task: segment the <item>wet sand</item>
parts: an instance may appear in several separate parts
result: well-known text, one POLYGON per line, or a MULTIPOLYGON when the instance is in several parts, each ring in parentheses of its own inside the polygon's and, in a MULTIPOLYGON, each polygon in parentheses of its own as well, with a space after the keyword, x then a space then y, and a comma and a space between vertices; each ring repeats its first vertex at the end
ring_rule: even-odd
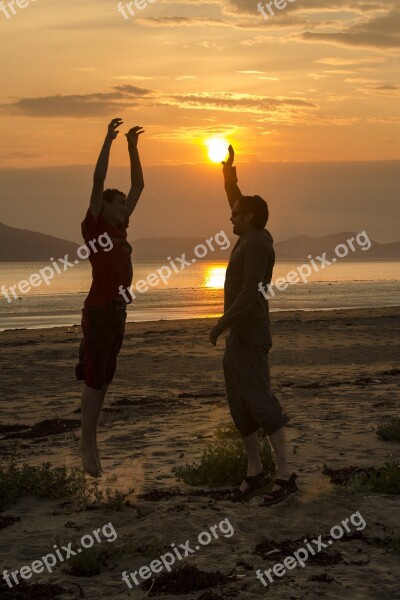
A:
MULTIPOLYGON (((70 514, 61 502, 26 498, 0 515, 21 517, 1 530, 2 554, 0 568, 17 569, 50 552, 58 536, 67 539, 72 532, 65 524, 73 521, 83 535, 111 521, 118 534, 118 542, 130 539, 138 546, 155 543, 162 547, 197 539, 198 534, 228 517, 235 531, 233 537, 216 539, 180 564, 189 563, 209 572, 220 570, 231 577, 226 584, 204 591, 159 596, 165 598, 216 600, 220 598, 338 598, 395 598, 398 591, 398 556, 367 543, 369 538, 384 537, 397 529, 400 518, 400 496, 337 497, 328 477, 321 472, 324 464, 337 469, 349 465, 381 465, 392 456, 399 457, 399 443, 379 441, 374 430, 381 422, 399 414, 400 351, 400 308, 272 314, 273 348, 270 355, 273 387, 291 420, 287 430, 289 457, 292 470, 298 474, 299 493, 281 505, 261 509, 257 497, 245 504, 234 504, 203 487, 204 495, 190 494, 194 490, 176 479, 170 468, 200 459, 205 444, 218 427, 230 423, 222 376, 223 338, 214 349, 207 340, 213 319, 128 324, 115 381, 112 386, 100 421, 99 442, 104 471, 101 489, 135 490, 131 499, 135 506, 118 512, 103 510, 70 514), (264 538, 278 542, 328 534, 331 527, 358 510, 367 523, 361 538, 335 542, 330 551, 340 553, 335 564, 308 563, 304 569, 297 567, 265 588, 255 577, 256 569, 266 570, 278 561, 253 551, 264 538), (140 496, 157 487, 159 494, 140 496), (168 493, 179 488, 179 494, 168 493)), ((19 442, 18 460, 36 465, 49 460, 53 466, 81 466, 78 452, 80 384, 73 379, 81 330, 77 327, 32 331, 7 331, 0 334, 2 418, 0 449, 6 455, 15 441, 19 442), (52 423, 37 425, 48 419, 66 419, 67 429, 50 436, 52 423)), ((133 571, 159 557, 156 552, 152 557, 122 557, 112 559, 100 576, 79 578, 64 574, 59 566, 52 575, 35 575, 29 582, 56 582, 72 591, 59 598, 142 598, 146 592, 142 589, 129 590, 121 580, 122 570, 133 571), (85 596, 79 596, 77 583, 81 586, 85 596)))

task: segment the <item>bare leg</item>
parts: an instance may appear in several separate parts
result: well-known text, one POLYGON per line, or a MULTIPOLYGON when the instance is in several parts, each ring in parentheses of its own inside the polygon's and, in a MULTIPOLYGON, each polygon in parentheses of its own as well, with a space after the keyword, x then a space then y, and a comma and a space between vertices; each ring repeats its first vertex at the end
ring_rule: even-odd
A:
MULTIPOLYGON (((247 475, 250 476, 258 475, 262 470, 262 464, 259 451, 258 442, 258 437, 256 431, 248 436, 243 438, 244 443, 248 461, 247 475)), ((241 485, 240 489, 243 493, 248 488, 248 484, 244 480, 241 485)))
POLYGON ((82 437, 81 442, 82 460, 85 471, 93 477, 99 477, 101 474, 101 466, 97 446, 97 426, 105 395, 107 388, 100 390, 96 390, 89 387, 85 384, 82 393, 81 406, 82 437))
MULTIPOLYGON (((96 434, 95 441, 95 447, 97 463, 99 467, 101 472, 103 472, 100 459, 97 442, 97 433, 98 423, 101 411, 102 406, 101 406, 97 416, 96 425, 95 436, 96 434)), ((109 385, 110 384, 104 384, 102 388, 102 395, 103 399, 102 404, 103 406, 104 401, 109 385)))
MULTIPOLYGON (((269 435, 270 441, 275 453, 277 462, 277 478, 285 480, 288 480, 290 476, 289 470, 287 462, 286 449, 285 430, 283 426, 280 429, 269 435)), ((280 488, 278 486, 274 486, 272 492, 280 488)))

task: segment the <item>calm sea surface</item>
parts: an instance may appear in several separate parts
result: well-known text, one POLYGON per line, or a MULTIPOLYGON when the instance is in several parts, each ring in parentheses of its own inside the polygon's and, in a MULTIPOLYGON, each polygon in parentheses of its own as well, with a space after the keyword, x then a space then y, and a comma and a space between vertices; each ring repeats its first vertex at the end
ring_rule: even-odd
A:
MULTIPOLYGON (((338 262, 312 275, 309 282, 288 285, 285 291, 275 290, 276 294, 270 301, 270 311, 301 310, 364 307, 387 307, 400 305, 400 261, 338 262)), ((223 312, 223 285, 226 263, 203 260, 196 263, 177 273, 173 273, 167 285, 161 284, 144 293, 136 293, 136 298, 128 308, 128 321, 150 321, 217 316, 223 312)), ((18 293, 19 298, 8 303, 4 295, 0 293, 0 330, 15 328, 38 328, 54 326, 68 326, 80 323, 80 312, 91 281, 91 271, 89 261, 84 261, 53 278, 48 287, 44 283, 25 294, 18 293)), ((0 263, 0 285, 7 288, 27 279, 46 264, 26 263, 0 263)), ((136 281, 146 278, 148 274, 162 268, 162 262, 143 261, 134 263, 134 273, 133 288, 136 281)), ((276 263, 273 276, 273 282, 299 267, 300 263, 285 261, 276 263)))

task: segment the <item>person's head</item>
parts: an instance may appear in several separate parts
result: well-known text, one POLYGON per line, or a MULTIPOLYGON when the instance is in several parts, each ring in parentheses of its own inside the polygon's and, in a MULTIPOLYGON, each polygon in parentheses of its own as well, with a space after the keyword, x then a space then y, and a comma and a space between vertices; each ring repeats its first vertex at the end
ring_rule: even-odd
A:
POLYGON ((234 204, 232 211, 231 221, 233 224, 233 233, 239 236, 244 235, 253 229, 264 230, 269 216, 268 205, 260 196, 257 195, 253 196, 243 196, 234 204))
POLYGON ((108 189, 103 192, 103 216, 112 224, 119 225, 125 222, 127 215, 127 199, 124 193, 116 189, 108 189))

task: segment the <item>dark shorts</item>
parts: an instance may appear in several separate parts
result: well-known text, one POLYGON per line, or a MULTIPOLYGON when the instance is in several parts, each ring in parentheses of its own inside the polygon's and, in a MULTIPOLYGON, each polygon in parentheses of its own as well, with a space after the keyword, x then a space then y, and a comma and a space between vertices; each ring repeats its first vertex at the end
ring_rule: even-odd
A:
POLYGON ((124 335, 126 318, 126 305, 121 307, 115 303, 111 303, 105 306, 83 308, 81 326, 82 324, 83 337, 79 351, 79 361, 75 370, 77 380, 84 380, 87 386, 100 391, 104 384, 110 384, 115 374, 117 357, 122 345, 124 335))
POLYGON ((223 362, 226 389, 231 415, 238 430, 242 437, 246 437, 262 428, 267 434, 271 434, 278 430, 289 422, 289 418, 284 414, 282 408, 270 387, 270 376, 268 356, 271 345, 265 339, 255 336, 239 334, 232 331, 226 341, 226 347, 223 362))

